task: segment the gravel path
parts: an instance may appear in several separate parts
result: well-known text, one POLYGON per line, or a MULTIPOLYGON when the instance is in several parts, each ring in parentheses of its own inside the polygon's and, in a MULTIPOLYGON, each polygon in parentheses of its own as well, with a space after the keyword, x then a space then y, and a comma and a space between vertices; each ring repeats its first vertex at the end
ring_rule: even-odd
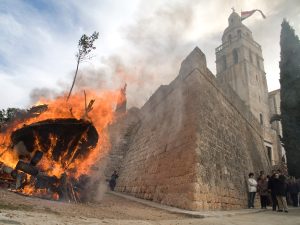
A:
POLYGON ((131 225, 194 225, 198 224, 205 225, 216 225, 220 224, 227 225, 237 224, 250 225, 258 224, 275 225, 300 225, 300 209, 291 209, 289 213, 277 213, 270 210, 263 212, 232 216, 220 216, 205 218, 190 218, 187 216, 171 213, 128 200, 108 193, 104 195, 103 200, 99 203, 78 204, 50 201, 37 198, 27 197, 4 190, 0 190, 0 225, 16 224, 37 225, 55 225, 66 224, 83 225, 98 224, 131 225))

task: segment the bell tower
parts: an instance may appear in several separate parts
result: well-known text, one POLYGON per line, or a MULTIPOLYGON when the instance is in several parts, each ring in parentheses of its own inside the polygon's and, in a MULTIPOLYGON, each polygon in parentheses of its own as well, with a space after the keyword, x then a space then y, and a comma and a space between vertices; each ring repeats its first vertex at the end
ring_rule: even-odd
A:
POLYGON ((216 48, 216 60, 217 78, 220 82, 229 84, 238 95, 246 104, 262 126, 270 128, 269 119, 268 91, 265 73, 261 46, 256 42, 254 40, 252 36, 252 32, 243 24, 239 15, 233 10, 228 19, 228 26, 225 30, 222 37, 222 45, 216 48))

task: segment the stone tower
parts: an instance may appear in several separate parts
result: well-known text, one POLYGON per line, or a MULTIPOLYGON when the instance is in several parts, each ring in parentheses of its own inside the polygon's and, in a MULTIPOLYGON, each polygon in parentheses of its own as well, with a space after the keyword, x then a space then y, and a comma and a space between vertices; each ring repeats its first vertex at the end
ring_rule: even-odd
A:
POLYGON ((232 12, 228 19, 229 25, 225 30, 222 37, 222 45, 216 48, 216 57, 217 77, 220 82, 229 84, 245 103, 253 114, 264 127, 270 127, 269 122, 268 90, 264 68, 261 46, 253 40, 252 33, 241 21, 241 17, 235 12, 232 12))
POLYGON ((264 66, 261 47, 258 43, 254 41, 251 30, 242 23, 241 18, 234 10, 228 18, 228 26, 225 30, 222 37, 222 45, 216 48, 217 81, 223 85, 229 85, 244 102, 254 116, 260 123, 263 134, 264 143, 269 160, 272 165, 280 163, 281 155, 281 145, 278 136, 279 135, 275 130, 271 128, 270 121, 270 112, 268 98, 268 89, 266 79, 266 74, 264 70, 264 66))

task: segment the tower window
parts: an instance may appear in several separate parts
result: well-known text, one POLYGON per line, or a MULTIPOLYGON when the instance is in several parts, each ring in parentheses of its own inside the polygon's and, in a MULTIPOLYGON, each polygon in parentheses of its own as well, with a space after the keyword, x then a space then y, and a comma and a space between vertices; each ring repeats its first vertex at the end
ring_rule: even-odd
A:
POLYGON ((241 30, 238 30, 237 32, 238 38, 241 38, 241 30))
POLYGON ((260 70, 260 61, 259 63, 260 59, 259 61, 259 56, 257 55, 256 54, 257 66, 260 70))
POLYGON ((234 49, 233 52, 233 58, 234 64, 237 64, 238 62, 238 54, 237 49, 234 49))
POLYGON ((232 41, 232 37, 231 34, 229 34, 228 39, 229 43, 233 42, 232 41))
POLYGON ((263 125, 263 116, 261 112, 260 115, 260 124, 263 125))
POLYGON ((222 57, 222 64, 223 70, 226 70, 227 66, 226 57, 225 55, 223 56, 222 57))
POLYGON ((266 146, 267 152, 268 157, 271 163, 272 163, 272 148, 268 146, 266 146))
POLYGON ((253 62, 252 53, 250 49, 249 51, 249 59, 252 64, 253 62))

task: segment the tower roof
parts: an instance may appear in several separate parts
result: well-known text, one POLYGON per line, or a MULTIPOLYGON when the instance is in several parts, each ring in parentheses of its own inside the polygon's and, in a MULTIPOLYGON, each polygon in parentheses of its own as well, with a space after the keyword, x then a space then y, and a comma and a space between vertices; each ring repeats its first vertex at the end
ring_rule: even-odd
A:
POLYGON ((238 13, 237 14, 234 10, 229 17, 228 20, 229 26, 233 26, 240 25, 241 23, 241 18, 238 13))
POLYGON ((234 37, 236 34, 237 30, 241 30, 242 33, 248 33, 250 38, 252 38, 252 32, 242 23, 240 15, 237 12, 233 11, 228 18, 228 27, 224 30, 222 38, 222 42, 223 44, 226 40, 226 38, 225 37, 230 34, 234 37), (230 33, 235 33, 233 34, 230 33))

